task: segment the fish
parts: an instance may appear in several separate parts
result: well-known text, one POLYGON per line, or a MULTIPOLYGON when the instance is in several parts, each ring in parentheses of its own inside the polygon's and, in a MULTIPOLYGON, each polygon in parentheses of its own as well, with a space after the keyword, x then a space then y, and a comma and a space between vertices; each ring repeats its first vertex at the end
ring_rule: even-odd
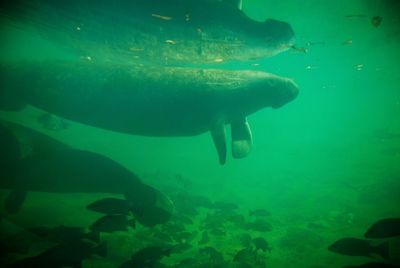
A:
POLYGON ((198 260, 199 259, 193 258, 186 258, 182 260, 177 264, 177 267, 183 267, 187 268, 191 267, 194 268, 199 266, 200 264, 198 260))
POLYGON ((216 64, 220 58, 224 61, 242 61, 273 56, 290 48, 295 42, 295 35, 292 26, 285 22, 273 19, 268 19, 263 22, 258 22, 250 18, 238 8, 238 4, 233 1, 197 0, 120 0, 117 4, 104 0, 95 1, 91 0, 54 1, 48 0, 15 0, 2 7, 0 14, 14 27, 28 31, 33 28, 41 38, 63 48, 76 57, 80 56, 90 60, 100 60, 112 62, 120 61, 129 63, 139 61, 160 65, 195 64, 216 64))
POLYGON ((193 246, 191 243, 189 243, 183 242, 185 243, 181 243, 175 244, 173 245, 170 253, 173 254, 180 254, 186 251, 192 250, 193 246))
POLYGON ((384 242, 376 245, 373 245, 371 241, 362 239, 354 238, 344 238, 335 242, 328 247, 328 250, 339 254, 351 256, 356 256, 373 257, 374 255, 378 255, 382 257, 387 259, 389 255, 388 243, 384 242))
POLYGON ((90 204, 85 207, 89 210, 109 215, 113 215, 117 214, 128 215, 132 212, 133 207, 134 206, 127 201, 128 200, 117 198, 104 198, 99 200, 98 200, 90 204))
POLYGON ((183 243, 190 242, 194 239, 197 234, 197 232, 195 231, 191 232, 187 231, 185 231, 181 232, 173 233, 172 235, 175 241, 180 242, 178 243, 183 243))
MULTIPOLYGON (((9 198, 14 202, 12 206, 17 207, 22 205, 29 191, 53 193, 104 193, 121 194, 134 205, 135 216, 139 223, 149 226, 167 222, 173 214, 174 208, 169 198, 154 188, 145 184, 133 173, 113 160, 99 154, 87 151, 75 149, 36 131, 17 124, 0 120, 0 129, 5 132, 9 132, 9 135, 3 135, 4 139, 0 143, 15 143, 19 145, 18 151, 27 151, 26 155, 19 154, 9 167, 0 170, 0 189, 10 190, 10 197, 17 193, 18 198, 9 198), (22 148, 25 146, 30 148, 22 148)), ((12 156, 16 148, 9 148, 12 156)))
POLYGON ((368 229, 364 235, 366 238, 373 239, 380 239, 389 238, 393 237, 400 236, 400 218, 386 218, 380 220, 376 222, 371 226, 368 229))
POLYGON ((203 245, 208 243, 210 240, 209 235, 207 231, 203 231, 201 235, 201 239, 198 242, 199 245, 203 245))
POLYGON ((211 234, 215 236, 224 236, 226 235, 226 231, 224 229, 216 228, 212 228, 214 229, 210 229, 209 232, 211 234))
POLYGON ((211 265, 211 267, 219 267, 223 266, 224 262, 223 254, 213 247, 207 246, 208 247, 201 248, 200 247, 199 252, 203 255, 207 256, 211 265))
POLYGON ((158 263, 163 257, 168 256, 170 255, 173 248, 173 246, 151 246, 143 248, 138 251, 134 253, 129 261, 125 262, 119 266, 120 268, 139 267, 154 267, 154 265, 158 263))
POLYGON ((136 227, 134 219, 128 219, 128 217, 124 215, 105 215, 94 222, 90 227, 91 230, 97 232, 103 232, 110 233, 118 231, 128 231, 128 227, 134 228, 136 227))
MULTIPOLYGON (((256 263, 257 257, 257 253, 254 251, 248 248, 244 248, 244 249, 239 250, 235 255, 233 259, 234 262, 239 262, 237 263, 251 265, 256 263)), ((247 266, 250 267, 252 266, 247 266)))
POLYGON ((262 237, 259 237, 252 239, 252 242, 255 247, 256 250, 260 250, 264 252, 268 251, 272 250, 271 249, 267 241, 262 237))
POLYGON ((268 232, 272 230, 272 227, 270 223, 262 219, 256 219, 256 220, 248 222, 245 225, 245 229, 250 230, 258 231, 263 232, 268 232))
POLYGON ((51 227, 43 226, 27 228, 26 232, 27 231, 36 235, 41 238, 54 243, 65 243, 71 241, 75 241, 79 240, 86 239, 90 240, 94 242, 100 242, 99 233, 95 232, 86 232, 82 227, 76 227, 60 225, 60 226, 51 227))
POLYGON ((271 216, 271 214, 268 210, 264 209, 255 209, 253 210, 249 210, 249 216, 262 217, 266 217, 271 216))

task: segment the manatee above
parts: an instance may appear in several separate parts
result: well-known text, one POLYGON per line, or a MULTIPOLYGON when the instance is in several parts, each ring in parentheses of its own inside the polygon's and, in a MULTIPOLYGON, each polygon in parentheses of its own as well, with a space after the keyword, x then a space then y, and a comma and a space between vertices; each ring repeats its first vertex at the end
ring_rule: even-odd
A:
POLYGON ((58 46, 73 52, 75 56, 117 62, 131 63, 136 62, 149 62, 166 65, 187 64, 205 64, 234 60, 249 60, 272 56, 288 49, 294 45, 294 33, 292 28, 288 23, 272 19, 261 22, 256 21, 246 16, 238 7, 241 1, 233 0, 121 0, 117 1, 101 0, 15 0, 3 5, 0 14, 4 21, 3 25, 9 24, 18 29, 37 32, 42 38, 53 42, 58 46))
POLYGON ((217 149, 221 164, 225 163, 226 157, 225 125, 230 123, 232 136, 232 152, 234 157, 239 158, 246 156, 251 150, 252 136, 247 116, 265 107, 278 108, 295 99, 298 94, 298 87, 292 80, 261 71, 246 71, 168 67, 153 67, 137 65, 127 65, 79 61, 46 61, 42 62, 26 62, 0 65, 0 95, 5 103, 3 108, 20 107, 24 104, 29 104, 59 116, 93 126, 106 129, 130 134, 150 136, 192 136, 210 131, 217 149))

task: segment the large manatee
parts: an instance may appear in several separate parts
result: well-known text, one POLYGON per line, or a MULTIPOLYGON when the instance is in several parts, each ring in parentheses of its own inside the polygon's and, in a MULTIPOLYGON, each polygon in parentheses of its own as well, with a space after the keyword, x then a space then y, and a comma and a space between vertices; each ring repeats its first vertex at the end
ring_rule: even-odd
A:
POLYGON ((109 158, 92 152, 75 149, 36 131, 13 123, 0 120, 0 164, 0 189, 7 189, 11 191, 6 200, 5 205, 8 212, 17 212, 25 200, 26 194, 30 191, 56 193, 104 193, 123 194, 127 200, 133 205, 135 215, 139 222, 147 226, 151 226, 167 222, 172 214, 174 209, 173 205, 169 198, 154 188, 141 182, 137 176, 116 162, 109 158))
POLYGON ((30 104, 60 116, 94 126, 124 133, 151 136, 191 136, 210 131, 219 154, 220 164, 226 163, 225 124, 231 124, 232 140, 232 152, 234 157, 239 158, 246 156, 250 151, 252 143, 252 136, 246 116, 266 107, 278 108, 293 100, 298 94, 298 86, 290 79, 259 71, 249 71, 164 67, 152 67, 137 65, 123 65, 93 62, 52 61, 0 65, 0 106, 11 108, 23 107, 24 104, 30 104))
POLYGON ((10 24, 20 29, 38 32, 42 37, 70 50, 78 56, 117 62, 149 62, 161 64, 191 64, 212 63, 233 60, 247 60, 271 56, 288 49, 294 44, 294 33, 290 25, 281 21, 269 19, 264 22, 260 22, 250 19, 239 9, 237 0, 122 0, 116 1, 98 0, 14 0, 4 2, 0 10, 0 15, 4 20, 3 24, 10 24))

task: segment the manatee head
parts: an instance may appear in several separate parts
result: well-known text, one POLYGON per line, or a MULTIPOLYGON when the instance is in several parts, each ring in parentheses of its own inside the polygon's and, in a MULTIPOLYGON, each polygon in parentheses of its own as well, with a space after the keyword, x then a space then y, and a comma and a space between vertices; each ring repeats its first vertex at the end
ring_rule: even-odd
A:
POLYGON ((248 87, 246 94, 252 106, 250 109, 252 113, 253 112, 266 107, 271 107, 275 109, 279 108, 289 102, 293 101, 297 96, 299 92, 299 89, 296 83, 292 80, 288 78, 282 77, 268 73, 261 72, 256 76, 258 76, 248 87))
POLYGON ((254 25, 252 30, 254 39, 252 44, 253 48, 257 50, 256 54, 260 54, 254 58, 269 56, 273 56, 289 49, 294 46, 295 40, 295 36, 294 31, 290 24, 282 21, 272 19, 268 19, 264 22, 257 22, 257 25, 254 25))
POLYGON ((276 48, 280 47, 283 51, 287 49, 294 45, 295 39, 295 35, 293 30, 291 26, 287 23, 282 21, 272 19, 268 19, 262 24, 262 29, 265 35, 265 40, 269 43, 275 44, 276 48))
POLYGON ((270 106, 275 109, 282 107, 284 105, 289 102, 293 101, 297 96, 299 92, 299 89, 296 83, 292 80, 288 78, 283 78, 279 77, 279 78, 269 94, 270 100, 270 106))

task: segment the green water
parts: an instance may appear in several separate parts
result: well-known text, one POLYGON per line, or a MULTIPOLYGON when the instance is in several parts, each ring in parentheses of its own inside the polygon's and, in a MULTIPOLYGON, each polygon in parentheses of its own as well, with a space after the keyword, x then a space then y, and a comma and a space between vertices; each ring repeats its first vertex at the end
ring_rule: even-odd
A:
MULTIPOLYGON (((400 217, 400 138, 381 137, 379 133, 400 133, 400 77, 398 73, 400 38, 399 4, 395 1, 297 1, 243 0, 243 11, 251 17, 261 21, 269 17, 289 22, 296 33, 297 47, 306 48, 308 53, 292 50, 273 57, 247 63, 226 63, 223 68, 262 70, 294 79, 301 89, 297 100, 278 110, 264 109, 248 118, 254 138, 254 145, 250 155, 240 160, 229 158, 225 167, 219 164, 209 133, 194 137, 172 138, 152 138, 115 133, 72 122, 67 130, 55 131, 43 129, 35 119, 41 112, 31 107, 21 112, 0 112, 1 117, 33 128, 74 147, 100 153, 109 157, 136 173, 146 183, 155 187, 167 195, 171 192, 182 191, 207 197, 213 201, 233 202, 239 206, 239 212, 247 218, 249 209, 265 208, 272 214, 267 218, 273 228, 269 233, 249 232, 253 237, 262 236, 270 243, 271 251, 263 254, 268 267, 328 268, 367 262, 370 258, 342 256, 328 251, 326 247, 342 237, 362 237, 366 229, 374 222, 384 217, 400 217), (370 21, 375 15, 383 18, 381 25, 374 27, 370 21), (178 178, 182 178, 189 184, 184 187, 178 178)), ((10 216, 10 221, 20 226, 59 225, 89 226, 98 215, 85 210, 85 205, 103 195, 68 195, 31 193, 19 214, 10 216)), ((145 239, 135 241, 135 232, 149 232, 145 227, 139 226, 136 230, 104 236, 109 242, 109 259, 86 260, 83 267, 115 267, 123 260, 127 260, 132 252, 147 245, 145 239)), ((42 44, 36 36, 31 36, 33 46, 40 48, 36 54, 7 42, 1 43, 2 58, 52 57, 64 53, 57 48, 42 44)), ((245 231, 226 225, 224 237, 213 237, 209 244, 222 252, 226 261, 231 260, 236 252, 243 248, 238 238, 245 231)), ((163 263, 171 265, 186 257, 196 256, 198 247, 195 237, 194 248, 180 256, 174 255, 163 259, 163 263)), ((198 229, 207 212, 204 208, 193 218, 194 224, 186 228, 190 231, 198 229)), ((392 254, 398 263, 399 252, 392 254)))

